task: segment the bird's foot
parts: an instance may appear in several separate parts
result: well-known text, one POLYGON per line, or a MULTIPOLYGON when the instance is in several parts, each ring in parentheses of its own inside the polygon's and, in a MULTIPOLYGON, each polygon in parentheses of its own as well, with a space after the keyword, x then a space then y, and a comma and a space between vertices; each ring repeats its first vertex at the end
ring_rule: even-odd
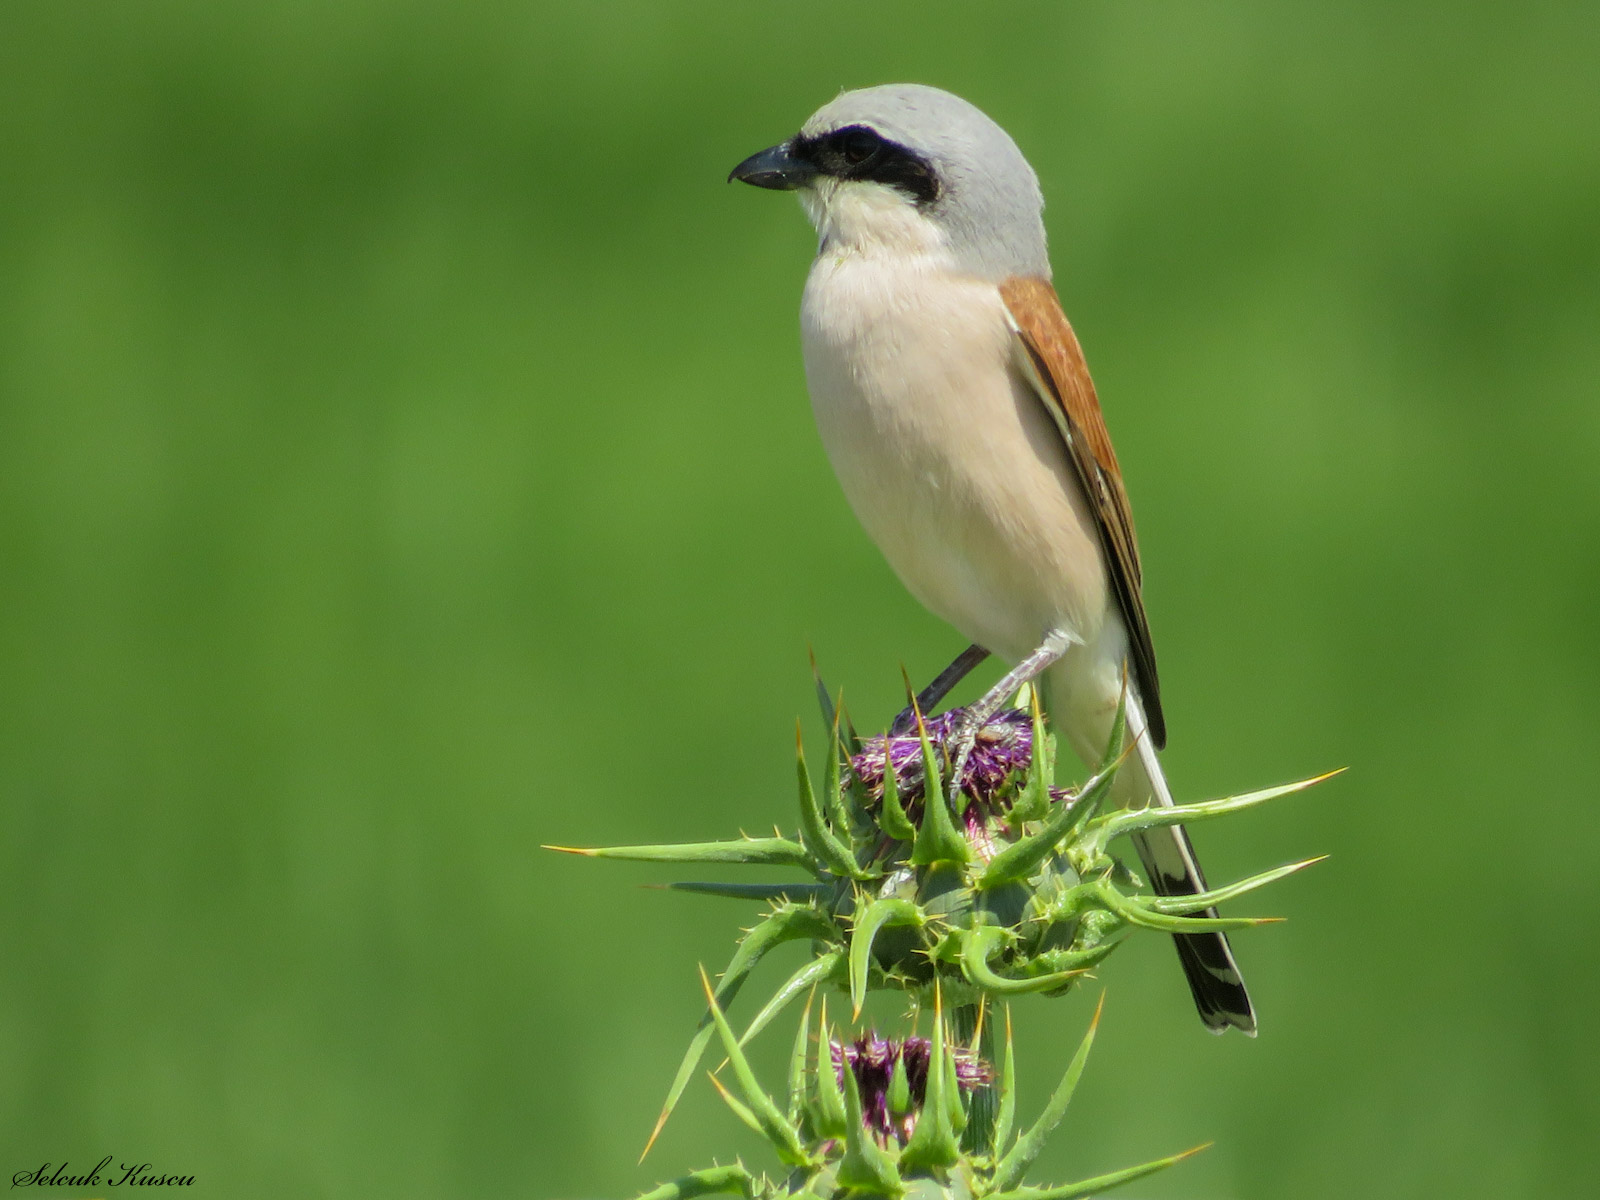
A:
POLYGON ((1010 671, 976 702, 964 709, 957 724, 945 741, 946 756, 952 770, 948 784, 948 796, 954 806, 960 794, 963 773, 978 733, 1020 687, 1032 682, 1064 655, 1075 639, 1063 629, 1051 629, 1042 644, 1010 671))
POLYGON ((946 795, 953 809, 959 813, 964 774, 978 735, 993 713, 980 712, 978 705, 960 711, 960 715, 943 741, 943 748, 949 768, 949 775, 946 784, 946 795))

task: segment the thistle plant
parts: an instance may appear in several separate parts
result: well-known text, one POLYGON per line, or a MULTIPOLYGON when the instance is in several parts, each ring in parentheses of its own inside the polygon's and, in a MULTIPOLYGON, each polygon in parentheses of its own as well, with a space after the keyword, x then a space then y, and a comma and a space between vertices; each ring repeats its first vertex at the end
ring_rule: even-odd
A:
POLYGON ((766 911, 739 941, 715 988, 706 980, 707 1009, 667 1093, 647 1154, 716 1036, 737 1084, 737 1095, 711 1075, 735 1115, 767 1137, 787 1172, 770 1179, 737 1166, 712 1168, 647 1193, 652 1200, 730 1191, 752 1197, 918 1196, 1005 1200, 1066 1200, 1159 1170, 1183 1154, 1063 1188, 1025 1187, 1023 1177, 1064 1112, 1094 1037, 1091 1027, 1046 1111, 1029 1130, 1015 1137, 1014 1061, 1007 1008, 1001 1053, 994 1035, 996 1005, 1033 992, 1057 997, 1073 990, 1132 933, 1237 930, 1267 923, 1274 918, 1196 916, 1310 865, 1297 861, 1193 896, 1159 897, 1112 852, 1116 838, 1154 826, 1212 820, 1306 788, 1325 776, 1233 797, 1177 807, 1105 811, 1112 782, 1130 748, 1120 712, 1104 756, 1090 777, 1074 789, 1054 786, 1055 750, 1035 693, 1025 691, 981 729, 956 781, 944 747, 960 724, 961 710, 925 719, 912 701, 910 733, 862 739, 818 680, 827 745, 819 789, 797 732, 797 833, 711 842, 570 850, 587 856, 669 863, 733 863, 786 870, 799 878, 738 882, 679 881, 667 887, 759 903, 766 911), (784 1104, 765 1093, 749 1066, 744 1047, 790 1005, 821 992, 821 1018, 813 1028, 809 998, 794 1047, 784 1104), (854 1023, 870 990, 893 990, 934 1019, 927 1039, 837 1030, 825 1015, 828 990, 844 993, 854 1023), (726 1014, 768 951, 793 940, 810 943, 812 953, 735 1033, 726 1014))
POLYGON ((972 1121, 976 1095, 993 1080, 994 1070, 970 1049, 953 1044, 936 998, 932 1037, 885 1040, 874 1035, 841 1042, 823 1004, 813 1043, 808 1002, 791 1052, 787 1105, 778 1103, 760 1084, 703 975, 711 1016, 740 1094, 711 1078, 737 1117, 768 1140, 786 1170, 777 1176, 756 1175, 738 1163, 695 1172, 644 1194, 639 1200, 673 1200, 719 1192, 741 1194, 753 1200, 901 1197, 961 1200, 1074 1200, 1159 1171, 1204 1147, 1066 1185, 1030 1188, 1021 1182, 1065 1113, 1094 1041, 1098 1012, 1048 1105, 1028 1129, 1011 1136, 1015 1115, 1015 1061, 1008 1014, 1004 1058, 998 1082, 1000 1100, 993 1153, 973 1153, 962 1137, 972 1121))

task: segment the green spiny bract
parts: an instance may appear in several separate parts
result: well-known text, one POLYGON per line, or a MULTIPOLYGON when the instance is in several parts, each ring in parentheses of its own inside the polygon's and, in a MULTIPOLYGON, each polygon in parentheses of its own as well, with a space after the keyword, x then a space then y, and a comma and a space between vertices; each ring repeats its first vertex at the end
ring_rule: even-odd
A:
MULTIPOLYGON (((1033 695, 1026 709, 1003 710, 980 731, 958 788, 947 788, 945 740, 957 723, 958 711, 925 722, 917 713, 915 735, 859 740, 838 707, 820 689, 829 742, 820 794, 797 739, 798 835, 674 845, 616 847, 575 851, 591 856, 673 863, 729 863, 796 868, 810 879, 792 882, 671 884, 678 889, 763 902, 769 910, 741 939, 669 1090, 655 1133, 674 1108, 710 1041, 719 1010, 728 1008, 767 951, 788 941, 809 941, 814 954, 762 1005, 738 1040, 743 1046, 793 1001, 821 983, 847 989, 856 1016, 869 989, 887 987, 926 1001, 934 989, 971 1019, 986 1000, 1067 992, 1132 931, 1233 930, 1264 923, 1267 918, 1213 918, 1192 916, 1309 865, 1294 863, 1195 896, 1156 897, 1107 848, 1118 836, 1160 824, 1190 824, 1244 809, 1307 787, 1313 779, 1208 803, 1130 811, 1102 811, 1126 749, 1120 713, 1106 755, 1093 776, 1073 791, 1053 788, 1054 748, 1033 695)), ((981 1150, 989 1145, 988 1114, 968 1143, 981 1150)))
POLYGON ((738 1093, 711 1077, 734 1114, 768 1141, 784 1168, 775 1176, 755 1175, 739 1163, 698 1172, 649 1191, 639 1200, 680 1200, 713 1193, 736 1193, 754 1200, 870 1200, 1073 1200, 1152 1174, 1188 1156, 1179 1154, 1064 1186, 1023 1186, 1022 1180, 1064 1114, 1081 1075, 1098 1025, 1098 1012, 1048 1105, 1031 1127, 1012 1136, 1016 1108, 1015 1063, 1007 1014, 1004 1059, 996 1082, 1000 1103, 993 1150, 976 1154, 961 1143, 961 1132, 973 1115, 973 1095, 993 1078, 993 1068, 953 1039, 936 994, 932 1037, 888 1041, 873 1035, 846 1042, 828 1022, 825 1001, 812 1038, 811 1003, 806 1006, 790 1058, 788 1103, 782 1105, 761 1087, 708 982, 704 980, 713 1026, 720 1037, 738 1093))

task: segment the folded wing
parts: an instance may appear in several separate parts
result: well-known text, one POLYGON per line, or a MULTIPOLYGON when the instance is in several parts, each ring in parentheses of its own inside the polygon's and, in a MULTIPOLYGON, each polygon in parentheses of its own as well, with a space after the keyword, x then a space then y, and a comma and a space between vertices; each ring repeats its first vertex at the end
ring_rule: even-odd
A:
POLYGON ((1129 636, 1132 667, 1153 742, 1158 750, 1167 743, 1155 658, 1141 592, 1141 570, 1130 507, 1110 439, 1083 354, 1052 285, 1045 279, 1014 277, 1001 284, 1000 291, 1020 344, 1022 363, 1060 431, 1096 520, 1111 581, 1129 636))

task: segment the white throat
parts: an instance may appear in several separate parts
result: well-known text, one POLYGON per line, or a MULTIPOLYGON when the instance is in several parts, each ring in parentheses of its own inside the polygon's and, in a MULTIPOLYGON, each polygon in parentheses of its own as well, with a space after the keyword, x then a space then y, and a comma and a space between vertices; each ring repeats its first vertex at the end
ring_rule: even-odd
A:
POLYGON ((880 254, 929 255, 945 249, 943 232, 916 207, 915 203, 894 187, 878 183, 821 177, 798 193, 803 210, 819 234, 818 254, 858 254, 868 256, 880 254))

